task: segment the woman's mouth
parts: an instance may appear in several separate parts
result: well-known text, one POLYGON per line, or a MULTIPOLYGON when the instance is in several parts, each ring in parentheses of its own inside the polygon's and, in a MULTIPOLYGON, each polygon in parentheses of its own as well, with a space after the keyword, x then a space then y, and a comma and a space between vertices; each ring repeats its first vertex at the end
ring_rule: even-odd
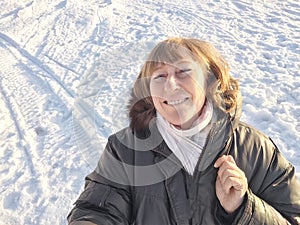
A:
POLYGON ((188 100, 190 98, 187 97, 182 99, 176 100, 164 101, 165 104, 170 105, 177 105, 182 103, 188 100))

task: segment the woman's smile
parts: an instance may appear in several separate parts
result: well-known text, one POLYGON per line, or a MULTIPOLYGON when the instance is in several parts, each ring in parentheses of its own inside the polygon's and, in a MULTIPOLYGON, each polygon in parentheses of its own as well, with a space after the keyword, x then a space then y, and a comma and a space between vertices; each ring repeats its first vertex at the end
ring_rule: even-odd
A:
POLYGON ((170 105, 178 105, 185 102, 189 99, 189 97, 185 97, 187 98, 184 98, 176 100, 172 100, 164 101, 165 104, 170 105))

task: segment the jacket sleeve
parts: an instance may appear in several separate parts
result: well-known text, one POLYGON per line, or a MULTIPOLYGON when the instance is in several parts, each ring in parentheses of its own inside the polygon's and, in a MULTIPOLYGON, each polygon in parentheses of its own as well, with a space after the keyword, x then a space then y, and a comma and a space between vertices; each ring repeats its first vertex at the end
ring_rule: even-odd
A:
POLYGON ((255 176, 257 176, 257 181, 255 181, 256 185, 249 184, 249 188, 246 195, 247 200, 244 206, 244 210, 237 216, 233 224, 237 224, 241 225, 252 224, 280 225, 287 224, 300 224, 300 185, 295 173, 295 169, 281 154, 273 142, 271 143, 273 151, 273 153, 268 161, 267 168, 263 166, 265 162, 265 158, 257 158, 258 161, 253 166, 255 167, 253 177, 251 180, 255 180, 255 176), (256 184, 260 184, 258 188, 256 184))
POLYGON ((95 172, 86 177, 86 181, 84 190, 79 197, 75 203, 75 206, 72 210, 68 216, 68 221, 70 225, 90 225, 94 224, 101 225, 99 224, 112 225, 124 225, 129 224, 130 216, 130 193, 126 189, 114 187, 111 186, 106 183, 101 183, 96 179, 99 175, 95 172))
MULTIPOLYGON (((109 141, 100 159, 96 170, 86 177, 84 190, 75 203, 75 207, 71 211, 68 216, 68 224, 73 225, 126 225, 130 223, 131 215, 131 192, 130 186, 118 183, 106 178, 99 170, 99 164, 103 164, 107 165, 106 159, 102 156, 109 153, 110 155, 115 154, 115 152, 110 141, 109 141)), ((115 166, 111 165, 108 169, 113 170, 115 166)))

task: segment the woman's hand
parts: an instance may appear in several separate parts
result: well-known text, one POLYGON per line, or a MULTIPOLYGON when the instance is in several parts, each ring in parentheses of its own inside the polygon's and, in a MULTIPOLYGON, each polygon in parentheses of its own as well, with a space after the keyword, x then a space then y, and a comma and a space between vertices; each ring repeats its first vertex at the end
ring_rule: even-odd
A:
POLYGON ((216 194, 222 206, 227 213, 233 213, 242 203, 244 199, 245 194, 248 188, 247 178, 242 170, 238 168, 232 156, 230 155, 224 155, 215 162, 214 167, 219 168, 216 181, 216 194))

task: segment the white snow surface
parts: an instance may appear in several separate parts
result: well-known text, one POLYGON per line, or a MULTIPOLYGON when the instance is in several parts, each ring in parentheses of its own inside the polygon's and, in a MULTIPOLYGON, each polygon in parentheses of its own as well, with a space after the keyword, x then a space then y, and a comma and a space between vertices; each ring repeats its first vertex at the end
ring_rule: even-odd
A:
POLYGON ((0 4, 0 191, 0 224, 11 225, 18 224, 67 224, 66 217, 77 197, 83 189, 84 177, 93 170, 104 147, 108 136, 127 125, 126 104, 130 87, 138 73, 145 56, 157 42, 173 36, 195 37, 211 42, 220 50, 231 66, 231 74, 240 80, 243 97, 243 111, 242 120, 254 126, 271 137, 288 160, 295 165, 298 175, 300 170, 300 6, 299 0, 189 0, 185 1, 177 0, 156 1, 144 0, 53 0, 49 1, 25 0, 2 0, 0 4))

